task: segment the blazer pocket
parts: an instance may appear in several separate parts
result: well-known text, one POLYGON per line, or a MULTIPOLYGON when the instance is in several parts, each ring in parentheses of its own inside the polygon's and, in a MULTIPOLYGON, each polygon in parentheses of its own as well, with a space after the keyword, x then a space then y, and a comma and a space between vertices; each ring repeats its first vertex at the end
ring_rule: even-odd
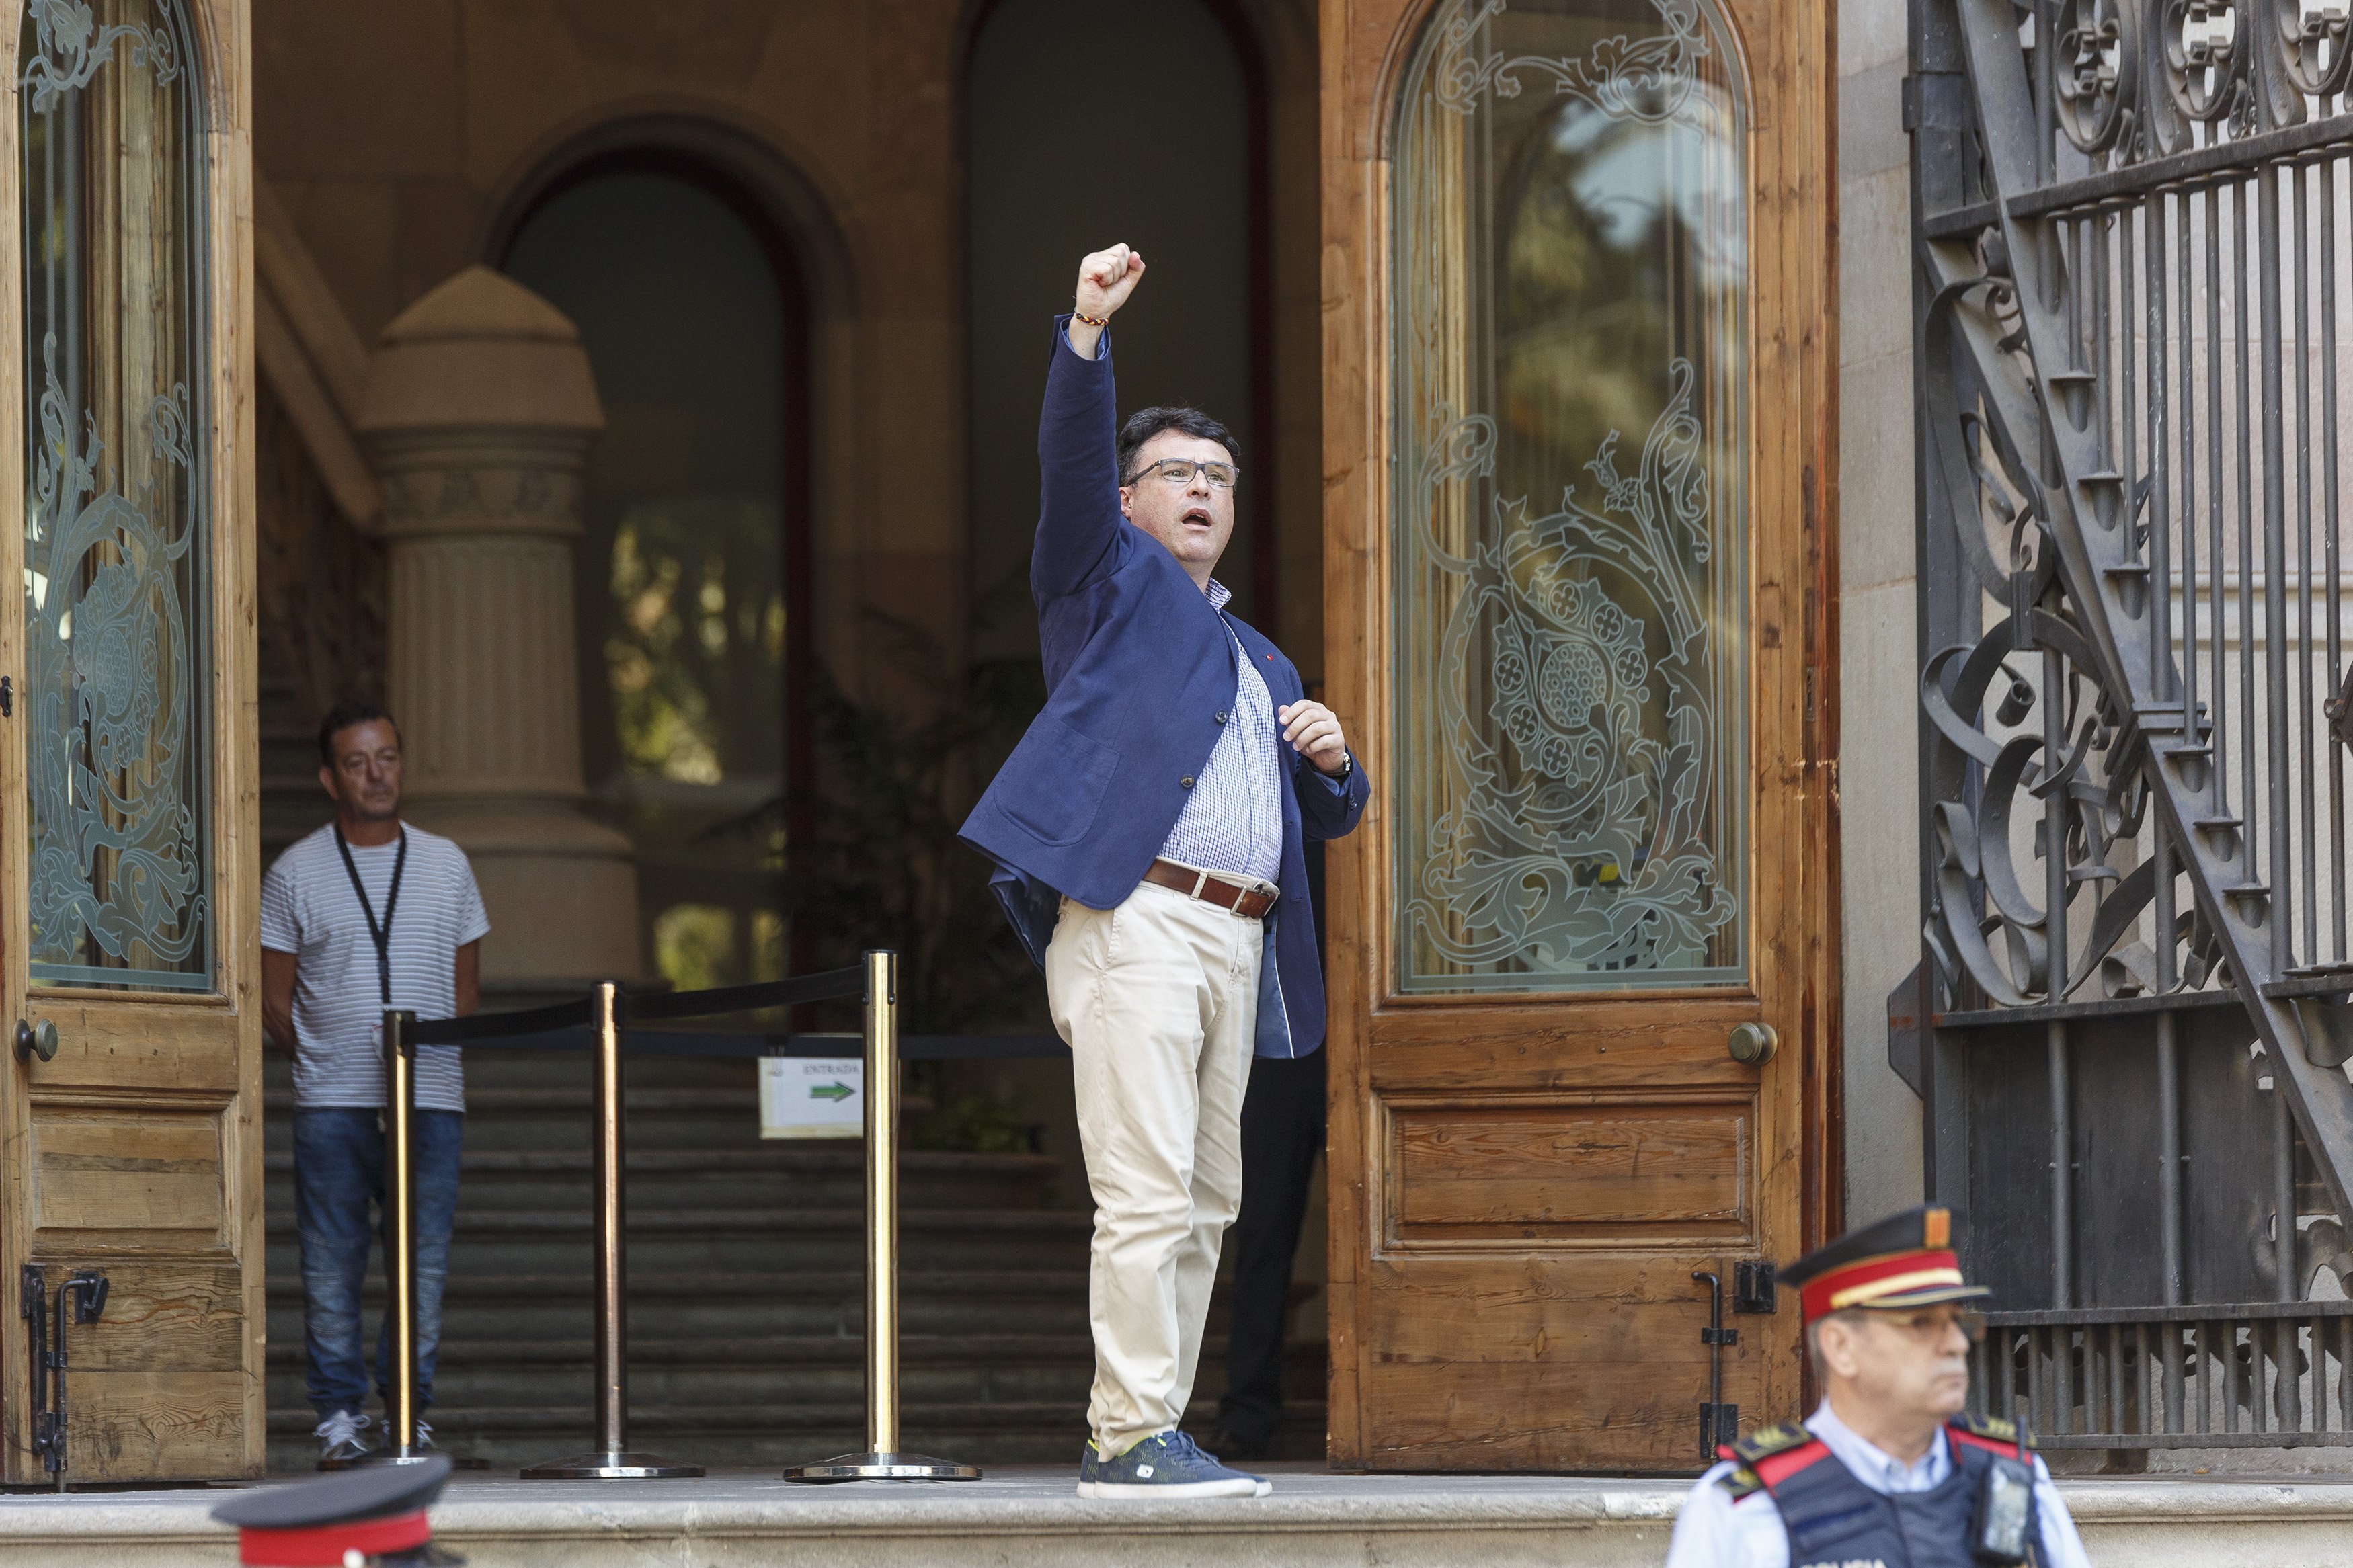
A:
POLYGON ((1116 765, 1116 752, 1048 714, 1035 720, 1003 770, 1003 808, 1008 818, 1046 845, 1060 846, 1077 842, 1091 829, 1116 765))

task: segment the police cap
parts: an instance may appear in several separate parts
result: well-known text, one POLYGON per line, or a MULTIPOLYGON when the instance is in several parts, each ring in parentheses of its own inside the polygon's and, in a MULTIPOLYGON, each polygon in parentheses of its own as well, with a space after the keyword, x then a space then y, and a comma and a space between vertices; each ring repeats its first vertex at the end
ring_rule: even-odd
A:
POLYGON ((213 1510, 213 1518, 240 1530, 240 1561, 249 1568, 340 1568, 350 1560, 417 1552, 431 1541, 425 1510, 439 1496, 453 1468, 447 1456, 433 1456, 421 1464, 364 1467, 308 1481, 237 1495, 213 1510))
POLYGON ((1967 1221, 1963 1211, 1942 1205, 1923 1205, 1894 1215, 1851 1232, 1779 1268, 1778 1281, 1800 1289, 1804 1321, 1810 1323, 1835 1311, 1852 1309, 1894 1310, 1989 1297, 1990 1289, 1965 1282, 1957 1254, 1967 1221))

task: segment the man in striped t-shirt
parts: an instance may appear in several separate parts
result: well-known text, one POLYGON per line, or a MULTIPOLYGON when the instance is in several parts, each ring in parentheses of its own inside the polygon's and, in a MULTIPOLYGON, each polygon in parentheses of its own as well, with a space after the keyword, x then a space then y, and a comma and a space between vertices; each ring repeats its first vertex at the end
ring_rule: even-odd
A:
MULTIPOLYGON (((371 1246, 371 1205, 382 1205, 385 1173, 382 1011, 397 1006, 429 1020, 473 1013, 479 1002, 480 942, 490 928, 468 858, 455 843, 400 821, 403 773, 399 733, 384 708, 364 700, 345 700, 320 726, 321 782, 338 808, 335 821, 290 846, 264 878, 260 910, 264 1025, 295 1062, 294 1179, 304 1292, 308 1386, 324 1459, 353 1458, 369 1453, 360 1299, 371 1246)), ((418 1400, 429 1406, 461 1145, 463 1100, 459 1047, 419 1047, 416 1072, 417 1316, 418 1400)), ((389 1404, 390 1322, 379 1334, 375 1382, 389 1404)))

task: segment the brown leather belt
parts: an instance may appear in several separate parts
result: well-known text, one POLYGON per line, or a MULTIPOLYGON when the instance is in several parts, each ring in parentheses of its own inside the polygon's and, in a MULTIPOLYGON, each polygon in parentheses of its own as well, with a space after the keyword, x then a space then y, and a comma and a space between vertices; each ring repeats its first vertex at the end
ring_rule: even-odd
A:
POLYGON ((1155 858, 1143 878, 1144 882, 1182 892, 1248 919, 1261 919, 1275 904, 1280 893, 1238 879, 1189 868, 1165 858, 1155 858))

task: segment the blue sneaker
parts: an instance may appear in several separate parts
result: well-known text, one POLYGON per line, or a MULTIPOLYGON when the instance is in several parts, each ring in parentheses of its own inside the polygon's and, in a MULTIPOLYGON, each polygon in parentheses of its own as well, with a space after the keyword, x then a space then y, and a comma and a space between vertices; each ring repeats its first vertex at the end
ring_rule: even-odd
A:
POLYGON ((1076 1496, 1082 1499, 1092 1499, 1099 1470, 1099 1451, 1093 1438, 1090 1436, 1085 1445, 1079 1470, 1076 1496))
POLYGON ((1102 1500, 1127 1500, 1259 1496, 1263 1483, 1256 1478, 1225 1468, 1200 1452, 1181 1432, 1169 1431, 1142 1439, 1116 1457, 1098 1460, 1091 1497, 1102 1500))
POLYGON ((1201 1448, 1189 1436, 1185 1439, 1200 1458, 1216 1466, 1247 1477, 1255 1484, 1255 1497, 1264 1497, 1271 1495, 1272 1489, 1271 1482, 1260 1476, 1226 1465, 1214 1455, 1201 1448))

